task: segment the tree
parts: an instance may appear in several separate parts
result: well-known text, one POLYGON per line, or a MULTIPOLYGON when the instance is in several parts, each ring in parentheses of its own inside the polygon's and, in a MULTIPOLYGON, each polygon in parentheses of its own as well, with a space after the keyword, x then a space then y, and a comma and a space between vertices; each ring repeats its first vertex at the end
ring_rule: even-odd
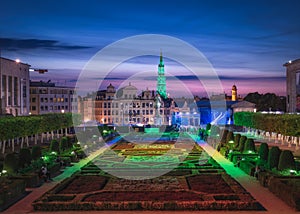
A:
POLYGON ((7 171, 8 174, 13 174, 17 171, 18 167, 18 160, 14 154, 12 153, 10 153, 5 156, 4 161, 3 169, 7 171))
POLYGON ((270 151, 269 149, 268 160, 268 168, 271 169, 275 168, 278 169, 279 157, 280 157, 281 149, 280 151, 279 147, 275 146, 276 147, 271 147, 270 151))
POLYGON ((278 170, 283 171, 281 170, 291 169, 295 169, 296 167, 294 158, 293 153, 289 150, 283 150, 280 155, 279 159, 278 170))
POLYGON ((268 158, 269 148, 267 143, 261 143, 260 147, 259 148, 259 152, 258 152, 260 159, 264 161, 265 162, 269 161, 268 160, 268 158))
POLYGON ((244 99, 246 101, 248 101, 256 104, 256 107, 258 111, 269 111, 270 109, 273 111, 286 111, 286 98, 281 96, 277 96, 276 94, 272 93, 260 94, 257 92, 253 93, 249 93, 244 99))
POLYGON ((28 165, 30 165, 32 158, 31 152, 30 149, 26 148, 22 148, 21 150, 20 148, 19 157, 19 166, 20 168, 24 167, 28 165))

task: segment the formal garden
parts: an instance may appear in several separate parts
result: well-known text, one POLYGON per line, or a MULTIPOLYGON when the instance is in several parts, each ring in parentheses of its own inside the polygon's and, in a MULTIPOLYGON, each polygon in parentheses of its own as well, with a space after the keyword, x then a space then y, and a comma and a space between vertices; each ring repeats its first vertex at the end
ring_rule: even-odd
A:
MULTIPOLYGON (((212 126, 210 130, 213 134, 209 137, 208 141, 214 141, 215 136, 221 135, 218 140, 217 149, 221 154, 246 173, 251 176, 255 176, 263 187, 267 188, 273 193, 289 205, 297 210, 300 210, 300 162, 290 149, 280 149, 278 145, 269 146, 268 143, 253 139, 239 133, 234 133, 233 130, 225 129, 221 131, 218 127, 212 126)), ((235 115, 236 123, 238 125, 244 125, 251 128, 257 128, 269 131, 275 131, 279 133, 299 136, 299 123, 297 123, 299 116, 297 115, 267 115, 244 112, 242 112, 235 115)))
POLYGON ((82 167, 80 171, 64 181, 46 193, 40 198, 33 203, 34 209, 40 211, 86 210, 264 210, 260 203, 253 198, 243 187, 226 173, 223 168, 186 134, 178 137, 178 139, 169 141, 164 137, 150 144, 144 133, 135 134, 135 138, 141 140, 134 142, 130 142, 123 138, 102 153, 86 165, 82 167), (151 170, 157 172, 162 172, 160 176, 143 179, 143 176, 151 176, 151 170), (192 145, 192 147, 187 148, 187 144, 192 145))
MULTIPOLYGON (((42 176, 41 171, 42 166, 46 166, 51 178, 57 176, 67 167, 72 166, 72 163, 78 162, 80 159, 84 158, 90 153, 100 148, 108 141, 116 135, 111 130, 106 127, 98 127, 102 135, 84 143, 84 145, 80 144, 74 134, 67 133, 59 135, 55 134, 51 135, 52 130, 71 129, 73 124, 71 114, 50 114, 45 116, 33 116, 32 118, 26 117, 7 118, 1 119, 0 124, 3 132, 1 136, 2 143, 6 141, 14 144, 15 150, 1 155, 0 162, 0 210, 4 210, 21 198, 27 195, 26 189, 31 188, 37 188, 42 185, 46 181, 44 176, 42 176), (36 141, 30 142, 28 139, 36 133, 46 131, 50 133, 49 139, 47 139, 47 134, 44 134, 45 140, 40 138, 36 141), (45 120, 56 121, 55 125, 48 125, 45 120), (18 131, 15 129, 11 129, 11 126, 15 126, 21 130, 18 131), (30 125, 32 121, 36 121, 34 128, 30 125), (21 125, 17 123, 21 121, 21 125), (8 130, 15 130, 10 132, 8 130)), ((89 130, 87 130, 84 135, 89 135, 89 130)), ((79 136, 82 133, 78 132, 79 136)))
MULTIPOLYGON (((220 127, 208 124, 205 129, 191 130, 187 133, 172 129, 163 132, 153 133, 143 130, 130 130, 125 127, 118 127, 124 131, 121 137, 114 127, 99 126, 96 133, 94 129, 87 129, 77 130, 76 135, 66 133, 61 135, 56 134, 58 130, 62 130, 70 127, 70 116, 62 116, 62 121, 56 116, 46 116, 57 121, 55 126, 48 126, 43 117, 35 118, 38 129, 28 126, 31 131, 20 127, 21 131, 8 134, 3 132, 1 142, 3 147, 7 143, 19 145, 20 149, 6 154, 0 158, 1 181, 0 196, 0 210, 3 210, 27 194, 26 188, 37 188, 45 182, 40 176, 39 172, 42 166, 47 166, 52 178, 59 175, 64 169, 90 154, 105 148, 96 158, 86 164, 77 172, 60 183, 35 201, 32 205, 36 211, 95 210, 264 210, 261 204, 257 201, 211 157, 193 139, 201 139, 209 143, 226 158, 250 176, 256 177, 262 188, 266 188, 296 210, 300 210, 300 165, 298 160, 290 150, 280 148, 250 137, 239 132, 241 127, 260 128, 258 121, 268 120, 273 121, 275 127, 283 127, 275 132, 299 136, 298 122, 287 131, 288 121, 295 120, 294 115, 284 119, 285 125, 275 123, 271 115, 266 118, 246 113, 247 121, 240 114, 235 127, 220 127), (33 144, 28 142, 29 136, 34 136, 33 144)), ((0 123, 3 129, 7 130, 3 124, 10 124, 17 127, 15 120, 8 123, 0 123)), ((26 126, 26 120, 22 124, 26 126)))

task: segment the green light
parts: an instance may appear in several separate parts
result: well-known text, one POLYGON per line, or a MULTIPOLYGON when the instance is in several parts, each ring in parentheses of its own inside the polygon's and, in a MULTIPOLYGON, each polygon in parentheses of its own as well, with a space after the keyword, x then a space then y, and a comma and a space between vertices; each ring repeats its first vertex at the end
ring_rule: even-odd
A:
POLYGON ((57 155, 57 154, 54 150, 53 152, 52 150, 51 155, 57 155))
POLYGON ((7 172, 7 170, 2 170, 2 174, 8 173, 7 172))
POLYGON ((290 170, 290 174, 292 175, 296 175, 297 173, 297 171, 295 170, 290 170))
POLYGON ((253 153, 253 151, 249 150, 248 152, 249 154, 253 153))
POLYGON ((235 141, 231 140, 227 143, 233 144, 234 142, 235 141))
POLYGON ((42 159, 46 162, 50 161, 49 160, 49 157, 47 156, 43 156, 42 159))

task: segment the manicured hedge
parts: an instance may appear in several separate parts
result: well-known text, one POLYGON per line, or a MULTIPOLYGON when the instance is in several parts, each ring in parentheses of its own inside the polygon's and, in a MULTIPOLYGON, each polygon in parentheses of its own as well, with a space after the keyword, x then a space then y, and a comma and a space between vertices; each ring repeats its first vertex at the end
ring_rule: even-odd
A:
POLYGON ((21 168, 27 165, 30 165, 32 158, 31 152, 30 149, 26 148, 22 148, 21 150, 20 148, 19 157, 19 167, 21 168))
POLYGON ((6 155, 4 160, 3 169, 8 170, 6 171, 10 174, 14 174, 18 168, 18 160, 14 154, 12 153, 10 153, 6 155))
POLYGON ((245 143, 247 139, 247 137, 245 136, 241 136, 239 143, 238 150, 238 151, 243 152, 244 151, 245 143))
POLYGON ((280 170, 291 169, 295 169, 295 162, 293 154, 290 150, 283 150, 280 155, 279 159, 278 168, 280 170))
POLYGON ((261 143, 260 147, 259 148, 259 152, 258 152, 260 159, 266 162, 267 162, 268 158, 269 148, 267 143, 261 143))
MULTIPOLYGON (((79 117, 78 115, 69 113, 63 114, 50 114, 40 115, 26 116, 10 117, 6 117, 0 118, 0 139, 1 141, 15 138, 20 137, 24 137, 34 135, 40 133, 47 132, 64 128, 73 127, 73 118, 79 117)), ((78 123, 80 123, 79 119, 78 118, 78 123)))
POLYGON ((279 157, 280 157, 281 149, 280 151, 279 147, 275 146, 276 147, 272 147, 269 151, 268 158, 268 168, 271 169, 275 168, 278 169, 279 157))
POLYGON ((250 112, 236 112, 234 115, 234 121, 235 125, 249 127, 267 131, 272 132, 274 132, 289 136, 300 136, 300 115, 292 114, 266 114, 250 112))
POLYGON ((253 152, 257 151, 255 149, 255 144, 253 139, 252 138, 248 138, 246 141, 243 152, 246 153, 250 151, 253 152))

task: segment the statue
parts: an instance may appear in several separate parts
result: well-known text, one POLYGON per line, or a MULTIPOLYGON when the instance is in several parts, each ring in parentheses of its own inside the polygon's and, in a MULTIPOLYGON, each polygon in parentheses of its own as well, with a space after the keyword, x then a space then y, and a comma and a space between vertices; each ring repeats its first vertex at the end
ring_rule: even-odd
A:
POLYGON ((162 102, 161 98, 159 94, 157 94, 155 98, 154 109, 155 107, 155 116, 154 121, 155 125, 160 125, 162 124, 162 120, 160 114, 160 109, 162 102))

